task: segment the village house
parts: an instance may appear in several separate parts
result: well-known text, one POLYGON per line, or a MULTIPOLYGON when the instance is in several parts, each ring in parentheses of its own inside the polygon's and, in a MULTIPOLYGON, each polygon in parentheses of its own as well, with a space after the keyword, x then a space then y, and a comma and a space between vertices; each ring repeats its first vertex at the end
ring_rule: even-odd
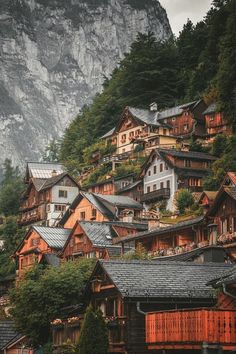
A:
POLYGON ((115 245, 120 243, 127 246, 135 244, 136 249, 140 243, 151 257, 161 257, 185 254, 194 250, 211 245, 216 245, 216 240, 209 240, 207 226, 203 216, 195 217, 195 218, 164 227, 158 227, 144 231, 133 235, 129 235, 112 240, 115 245))
POLYGON ((204 212, 207 212, 212 205, 215 199, 218 192, 216 191, 203 191, 200 195, 198 199, 198 201, 199 205, 203 208, 204 212))
POLYGON ((123 248, 119 245, 113 245, 113 239, 115 238, 134 234, 142 230, 147 230, 147 224, 137 224, 118 222, 106 222, 84 221, 77 221, 61 252, 61 257, 67 260, 74 259, 80 257, 103 259, 108 259, 122 256, 122 254, 133 249, 131 247, 123 248))
POLYGON ((200 264, 188 262, 161 262, 155 261, 99 260, 88 283, 86 293, 87 303, 91 302, 95 308, 100 308, 108 325, 109 337, 109 353, 135 354, 139 353, 146 354, 150 352, 161 353, 166 349, 170 353, 189 353, 191 349, 196 354, 201 353, 204 345, 213 347, 216 354, 221 347, 225 350, 236 349, 236 340, 235 327, 230 325, 235 323, 235 303, 233 308, 217 307, 217 294, 210 285, 205 285, 213 278, 218 277, 226 271, 232 269, 232 265, 227 265, 223 263, 208 263, 200 264))
POLYGON ((185 151, 157 149, 152 151, 142 169, 141 176, 143 178, 144 194, 141 198, 141 200, 146 206, 160 202, 166 202, 166 209, 173 211, 175 210, 175 205, 174 203, 176 192, 180 189, 186 188, 192 192, 203 192, 203 180, 211 166, 212 162, 216 160, 212 155, 200 152, 185 151))
POLYGON ((235 260, 236 256, 236 186, 228 186, 223 184, 218 193, 213 204, 210 209, 206 215, 208 219, 208 224, 209 232, 212 236, 212 238, 216 239, 218 244, 222 245, 227 251, 235 260))
POLYGON ((122 116, 115 129, 104 135, 101 139, 109 140, 112 144, 116 144, 117 148, 116 155, 126 154, 128 156, 134 151, 136 147, 141 145, 144 149, 150 150, 157 147, 171 148, 176 146, 176 139, 172 135, 172 131, 171 126, 159 120, 156 104, 151 104, 150 110, 146 110, 130 107, 126 107, 123 112, 122 116))
POLYGON ((143 182, 140 178, 140 180, 134 182, 126 185, 126 186, 121 189, 117 191, 117 194, 123 196, 127 196, 139 202, 141 201, 141 197, 143 196, 143 182))
POLYGON ((70 229, 57 228, 53 228, 40 226, 32 226, 28 231, 22 241, 18 246, 14 254, 18 267, 18 274, 19 280, 23 276, 25 272, 29 270, 35 263, 46 263, 52 265, 59 265, 58 254, 63 248, 68 238, 71 231, 70 229))
POLYGON ((17 332, 14 326, 14 322, 11 320, 3 320, 5 321, 0 321, 0 354, 33 354, 34 352, 32 348, 29 345, 27 337, 22 335, 17 332))
POLYGON ((81 192, 75 199, 60 221, 58 225, 67 228, 73 228, 77 221, 96 221, 100 222, 111 221, 123 221, 132 222, 139 219, 141 215, 143 208, 141 204, 134 200, 130 198, 116 195, 105 195, 93 193, 81 192))
POLYGON ((228 121, 227 120, 224 114, 225 113, 219 112, 217 110, 217 106, 214 102, 208 106, 208 108, 203 112, 204 118, 205 116, 205 121, 207 132, 207 141, 211 143, 218 134, 223 134, 227 136, 232 135, 232 124, 228 121))
POLYGON ((96 183, 93 184, 86 187, 86 190, 90 193, 104 194, 111 195, 115 194, 120 190, 130 184, 134 181, 134 177, 133 174, 128 174, 130 175, 119 177, 110 177, 103 181, 96 183))
POLYGON ((64 169, 63 165, 51 163, 28 163, 27 166, 25 182, 27 187, 22 196, 20 211, 20 216, 18 221, 19 225, 28 225, 37 224, 49 226, 54 226, 66 211, 79 192, 79 187, 77 183, 64 169))

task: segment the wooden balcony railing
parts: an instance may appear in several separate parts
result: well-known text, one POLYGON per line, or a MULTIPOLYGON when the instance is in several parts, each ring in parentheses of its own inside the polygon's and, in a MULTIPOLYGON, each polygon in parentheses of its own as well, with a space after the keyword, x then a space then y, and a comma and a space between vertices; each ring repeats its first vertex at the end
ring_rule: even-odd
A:
POLYGON ((218 343, 222 345, 236 345, 236 311, 231 311, 207 309, 194 309, 192 310, 180 310, 152 313, 146 315, 146 343, 149 344, 188 344, 186 343, 200 344, 204 342, 211 343, 218 343))
POLYGON ((156 201, 162 199, 169 199, 170 197, 170 189, 168 188, 163 188, 152 192, 144 194, 141 198, 141 202, 149 202, 156 201))

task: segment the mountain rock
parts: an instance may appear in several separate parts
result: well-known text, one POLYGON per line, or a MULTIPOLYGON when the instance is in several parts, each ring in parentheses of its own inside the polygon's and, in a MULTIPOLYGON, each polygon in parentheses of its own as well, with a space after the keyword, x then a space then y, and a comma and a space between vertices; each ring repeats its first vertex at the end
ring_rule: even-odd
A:
POLYGON ((84 105, 90 103, 93 96, 101 90, 104 77, 108 77, 130 47, 139 32, 145 33, 151 30, 161 40, 169 38, 172 33, 166 13, 157 0, 8 0, 0 0, 0 165, 6 157, 11 158, 15 165, 23 166, 25 161, 39 159, 50 139, 60 137, 66 127, 84 105))

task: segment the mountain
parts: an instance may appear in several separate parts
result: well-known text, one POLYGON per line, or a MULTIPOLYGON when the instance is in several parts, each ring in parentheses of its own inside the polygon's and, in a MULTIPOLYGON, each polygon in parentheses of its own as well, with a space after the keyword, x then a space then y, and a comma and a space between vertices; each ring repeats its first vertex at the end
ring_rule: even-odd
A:
POLYGON ((172 33, 166 13, 157 0, 27 0, 0 0, 0 160, 0 164, 6 157, 11 158, 14 164, 22 166, 26 160, 37 160, 50 139, 60 137, 68 124, 76 115, 84 104, 90 103, 93 96, 100 91, 105 77, 109 76, 114 68, 128 51, 138 32, 146 33, 151 30, 158 39, 163 40, 170 37, 172 33))

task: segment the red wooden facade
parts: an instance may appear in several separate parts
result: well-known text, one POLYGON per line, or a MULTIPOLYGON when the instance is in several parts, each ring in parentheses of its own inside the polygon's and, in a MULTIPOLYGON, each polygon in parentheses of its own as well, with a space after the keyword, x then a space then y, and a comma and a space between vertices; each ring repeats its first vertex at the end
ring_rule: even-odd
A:
POLYGON ((187 309, 189 310, 166 311, 148 314, 146 316, 146 342, 150 349, 201 349, 203 341, 209 344, 220 344, 224 350, 236 350, 236 310, 203 309, 187 309))
POLYGON ((213 113, 206 114, 205 117, 207 132, 208 137, 211 141, 217 134, 223 134, 228 135, 226 136, 232 135, 232 127, 231 125, 224 116, 224 114, 220 112, 211 112, 213 113))

